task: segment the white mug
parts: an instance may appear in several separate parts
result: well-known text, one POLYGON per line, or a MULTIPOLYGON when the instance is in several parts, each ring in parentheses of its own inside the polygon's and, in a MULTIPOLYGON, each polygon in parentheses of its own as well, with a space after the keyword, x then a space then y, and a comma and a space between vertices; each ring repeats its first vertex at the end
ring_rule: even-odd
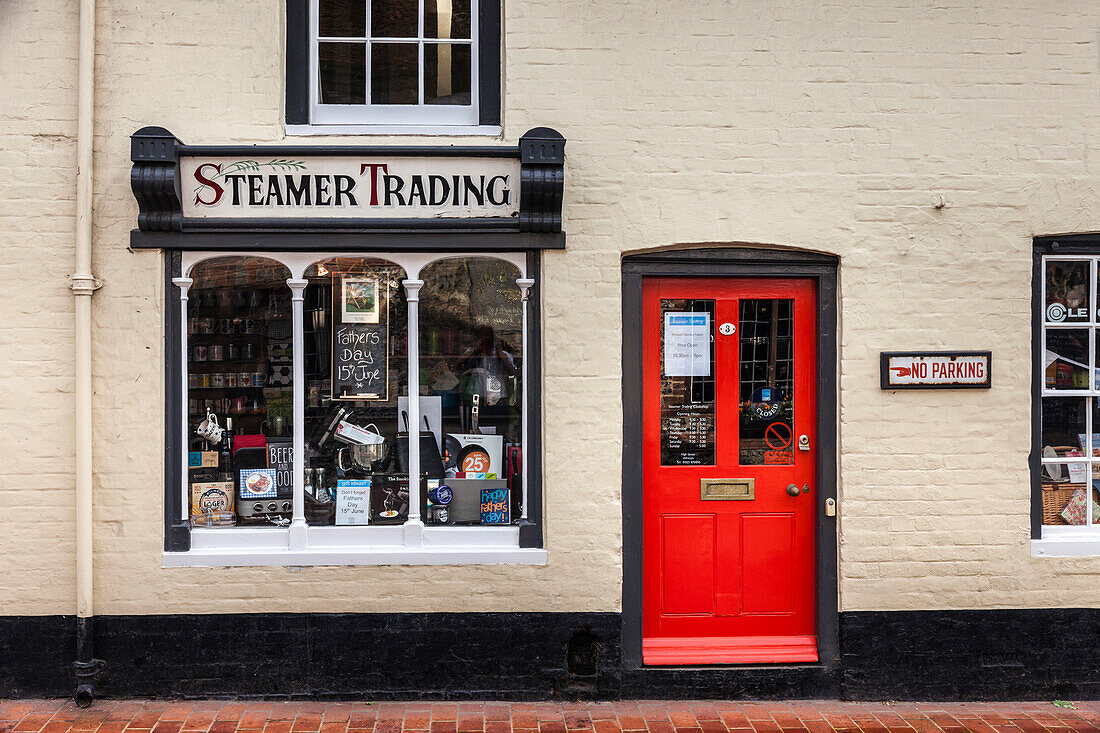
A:
POLYGON ((223 429, 219 426, 216 415, 210 412, 202 422, 196 429, 196 434, 208 441, 212 443, 220 443, 225 435, 223 429))

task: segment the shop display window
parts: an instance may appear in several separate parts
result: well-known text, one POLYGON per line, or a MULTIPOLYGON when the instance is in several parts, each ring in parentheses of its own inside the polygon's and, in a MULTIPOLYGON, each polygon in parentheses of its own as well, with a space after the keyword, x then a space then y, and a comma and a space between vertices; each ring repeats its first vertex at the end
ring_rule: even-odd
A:
POLYGON ((1049 539, 1081 533, 1100 533, 1100 366, 1098 362, 1097 341, 1100 336, 1100 319, 1097 315, 1098 258, 1061 256, 1044 257, 1041 300, 1043 316, 1041 342, 1043 347, 1038 366, 1041 374, 1040 478, 1043 539, 1049 539))
MULTIPOLYGON (((184 308, 182 401, 186 405, 184 509, 192 537, 203 548, 222 546, 221 538, 286 530, 288 548, 405 547, 433 540, 461 548, 466 541, 483 549, 518 547, 518 526, 528 523, 529 495, 525 471, 528 296, 535 281, 524 278, 525 256, 386 255, 380 256, 322 255, 208 256, 186 254, 182 277, 175 279, 184 308), (458 533, 435 538, 433 531, 458 533)), ((250 548, 265 540, 241 540, 250 548)))

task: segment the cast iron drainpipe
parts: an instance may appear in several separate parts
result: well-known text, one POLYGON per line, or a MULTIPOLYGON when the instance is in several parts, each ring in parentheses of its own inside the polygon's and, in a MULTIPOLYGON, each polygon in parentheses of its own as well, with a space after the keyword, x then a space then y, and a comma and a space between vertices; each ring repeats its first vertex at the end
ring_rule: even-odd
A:
POLYGON ((92 386, 91 317, 92 295, 102 285, 91 272, 94 99, 95 0, 80 0, 78 75, 76 218, 76 269, 68 283, 74 294, 75 326, 75 438, 77 658, 73 666, 76 678, 75 701, 79 707, 89 707, 95 695, 94 680, 106 665, 93 657, 93 598, 92 489, 93 485, 92 440, 92 386))

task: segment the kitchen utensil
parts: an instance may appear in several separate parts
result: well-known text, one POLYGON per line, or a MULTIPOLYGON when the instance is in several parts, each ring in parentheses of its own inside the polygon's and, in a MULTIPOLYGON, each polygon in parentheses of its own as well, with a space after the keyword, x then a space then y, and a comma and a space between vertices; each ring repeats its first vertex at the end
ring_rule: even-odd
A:
MULTIPOLYGON (((432 479, 442 479, 445 475, 445 470, 435 438, 425 415, 424 421, 427 429, 419 432, 420 473, 432 479)), ((409 425, 408 414, 402 410, 402 415, 406 428, 406 432, 399 432, 396 437, 396 453, 399 472, 409 472, 409 425)))

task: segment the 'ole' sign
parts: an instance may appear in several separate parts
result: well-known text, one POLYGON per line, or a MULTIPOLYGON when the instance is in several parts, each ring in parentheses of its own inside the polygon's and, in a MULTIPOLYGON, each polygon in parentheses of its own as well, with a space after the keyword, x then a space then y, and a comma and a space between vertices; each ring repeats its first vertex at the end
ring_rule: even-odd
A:
POLYGON ((882 352, 880 366, 881 389, 940 388, 989 388, 991 384, 991 351, 956 351, 952 352, 882 352))

